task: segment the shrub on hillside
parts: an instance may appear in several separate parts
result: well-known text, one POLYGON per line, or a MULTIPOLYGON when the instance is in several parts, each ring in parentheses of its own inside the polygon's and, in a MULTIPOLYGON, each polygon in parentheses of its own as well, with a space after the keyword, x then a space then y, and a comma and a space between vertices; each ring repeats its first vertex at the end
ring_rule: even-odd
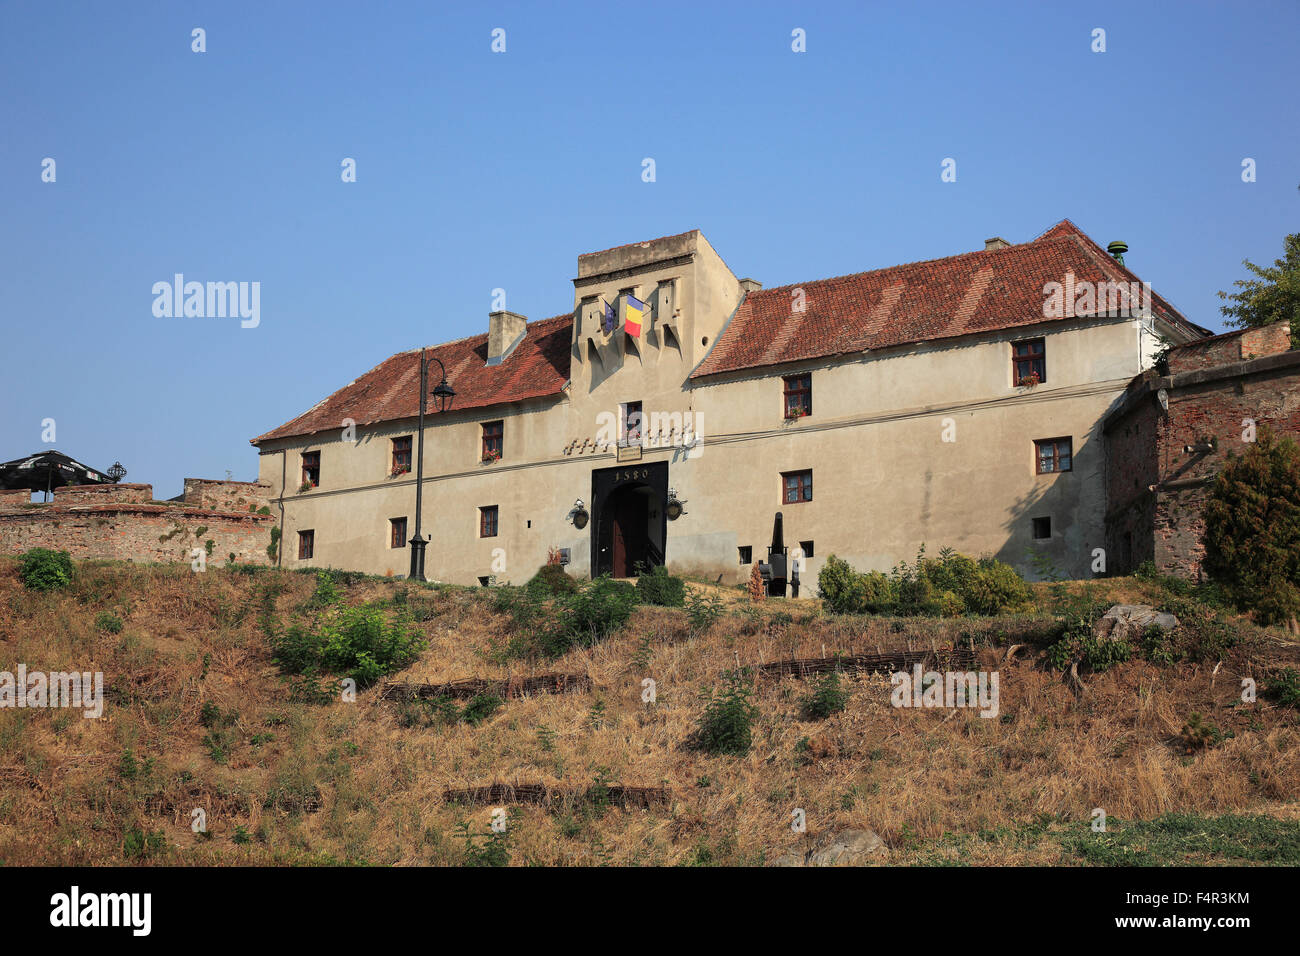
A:
POLYGON ((1205 571, 1241 606, 1254 610, 1261 623, 1293 622, 1300 617, 1300 446, 1290 437, 1279 438, 1268 429, 1261 429, 1251 447, 1242 455, 1231 453, 1213 485, 1204 512, 1205 571))
POLYGON ((1031 594, 1028 585, 1011 566, 991 558, 984 558, 978 562, 973 575, 968 581, 962 595, 968 611, 972 613, 991 616, 1024 607, 1029 603, 1031 594))
POLYGON ((655 566, 639 577, 636 586, 642 603, 661 606, 680 607, 685 604, 685 584, 682 579, 670 575, 664 566, 655 566))
POLYGON ((809 720, 823 720, 846 709, 849 697, 848 691, 843 688, 838 672, 831 672, 817 681, 810 692, 801 702, 802 715, 809 720))
POLYGON ((68 551, 55 551, 44 548, 33 548, 22 554, 19 559, 19 575, 25 587, 32 590, 45 591, 59 590, 65 587, 71 582, 73 575, 73 565, 68 551))
POLYGON ((269 637, 275 661, 287 673, 313 676, 319 673, 333 673, 353 678, 361 688, 371 684, 381 676, 408 666, 425 646, 425 640, 405 613, 400 612, 390 620, 380 605, 376 603, 327 609, 316 621, 315 627, 295 623, 283 632, 271 631, 269 637))
POLYGON ((752 727, 759 714, 757 706, 753 704, 752 672, 747 667, 737 671, 728 671, 723 674, 724 686, 721 692, 709 691, 705 693, 705 707, 700 727, 696 735, 695 743, 700 749, 713 754, 746 755, 752 746, 752 727))
POLYGON ((556 599, 555 614, 548 627, 544 628, 541 635, 541 650, 548 656, 559 656, 574 646, 589 646, 599 642, 624 626, 639 602, 636 589, 628 582, 614 580, 608 576, 601 576, 572 594, 556 599))
POLYGON ((539 569, 532 579, 528 581, 525 587, 530 597, 542 599, 575 592, 579 587, 579 582, 566 573, 562 565, 548 562, 539 569))
POLYGON ((834 555, 829 556, 818 577, 819 590, 827 609, 834 613, 863 613, 951 617, 967 613, 994 615, 1015 610, 1029 603, 1030 591, 1025 582, 1009 565, 991 558, 983 558, 977 561, 946 548, 938 558, 925 558, 923 546, 914 564, 903 562, 886 575, 879 572, 858 572, 834 555))

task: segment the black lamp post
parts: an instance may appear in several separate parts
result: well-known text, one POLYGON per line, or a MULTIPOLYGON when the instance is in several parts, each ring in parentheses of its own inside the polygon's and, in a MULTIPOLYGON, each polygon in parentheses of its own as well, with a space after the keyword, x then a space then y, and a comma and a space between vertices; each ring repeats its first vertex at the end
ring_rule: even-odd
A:
POLYGON ((420 363, 420 393, 417 450, 417 480, 414 537, 410 540, 411 552, 409 579, 424 581, 424 560, 427 541, 422 537, 421 529, 424 423, 428 390, 427 381, 428 362, 437 362, 442 372, 440 383, 431 392, 438 401, 438 412, 445 412, 456 394, 447 382, 445 368, 438 358, 425 359, 425 349, 422 349, 420 363))

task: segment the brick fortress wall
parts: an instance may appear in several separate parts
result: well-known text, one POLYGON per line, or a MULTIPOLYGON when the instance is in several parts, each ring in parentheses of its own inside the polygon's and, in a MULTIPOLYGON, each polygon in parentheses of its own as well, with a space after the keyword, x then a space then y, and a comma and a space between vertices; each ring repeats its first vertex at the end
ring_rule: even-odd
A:
POLYGON ((67 551, 76 559, 102 558, 150 562, 192 562, 194 548, 203 552, 206 560, 223 565, 233 555, 238 563, 269 564, 267 550, 276 518, 256 511, 268 506, 270 487, 254 483, 186 479, 184 500, 179 503, 154 503, 151 485, 135 484, 72 486, 57 490, 51 503, 31 503, 28 491, 6 492, 0 497, 0 553, 20 553, 36 546, 67 551))
POLYGON ((1119 409, 1108 417, 1104 426, 1107 449, 1107 553, 1114 556, 1113 573, 1129 573, 1143 560, 1152 560, 1161 571, 1199 579, 1203 555, 1203 510, 1213 481, 1230 453, 1242 454, 1249 446, 1249 424, 1300 439, 1300 352, 1288 351, 1291 331, 1285 322, 1271 326, 1218 336, 1174 348, 1169 354, 1169 376, 1149 372, 1131 382, 1119 409))

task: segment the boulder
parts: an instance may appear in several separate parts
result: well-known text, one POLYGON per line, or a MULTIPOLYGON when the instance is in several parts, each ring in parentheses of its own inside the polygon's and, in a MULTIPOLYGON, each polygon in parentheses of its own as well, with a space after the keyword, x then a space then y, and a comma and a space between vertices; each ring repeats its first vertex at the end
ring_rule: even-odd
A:
POLYGON ((807 861, 807 866, 852 866, 865 865, 870 857, 884 852, 885 848, 883 841, 874 831, 852 829, 841 831, 833 835, 809 855, 807 861))
POLYGON ((1170 630, 1178 626, 1178 619, 1172 614, 1157 611, 1149 605, 1117 605, 1112 606, 1094 625, 1093 630, 1094 637, 1100 641, 1121 641, 1138 644, 1148 627, 1154 625, 1164 630, 1170 630))

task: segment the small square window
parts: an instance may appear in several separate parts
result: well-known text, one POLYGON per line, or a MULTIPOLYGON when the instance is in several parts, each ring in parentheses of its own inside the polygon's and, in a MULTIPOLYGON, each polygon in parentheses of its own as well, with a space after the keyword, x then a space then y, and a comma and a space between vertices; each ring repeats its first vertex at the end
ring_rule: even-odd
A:
POLYGON ((738 548, 739 558, 739 563, 743 565, 747 565, 752 563, 752 546, 742 546, 738 548))
POLYGON ((390 548, 404 548, 407 543, 407 517, 390 519, 390 548))
POLYGON ((304 486, 318 487, 320 478, 320 451, 302 453, 302 482, 304 486))
POLYGON ((1038 384, 1046 382, 1045 351, 1045 339, 1040 338, 1012 343, 1013 357, 1013 384, 1017 386, 1038 384))
POLYGON ((498 506, 488 506, 480 508, 480 537, 484 538, 497 536, 498 532, 498 506))
POLYGON ((1038 540, 1051 538, 1051 520, 1050 516, 1032 518, 1032 528, 1033 538, 1038 540))
POLYGON ((803 555, 806 558, 812 558, 814 555, 814 543, 811 539, 807 541, 801 541, 799 545, 803 555))
POLYGON ((789 419, 798 419, 812 414, 811 374, 784 377, 784 418, 789 419))
POLYGON ((482 426, 482 461, 496 461, 501 459, 503 452, 503 421, 486 422, 482 426))
POLYGON ((411 472, 412 456, 412 436, 405 436, 392 439, 392 457, 391 474, 396 475, 405 474, 411 472))
POLYGON ((304 530, 298 532, 299 540, 298 559, 311 559, 314 555, 314 530, 304 530))
POLYGON ((807 469, 802 471, 782 473, 782 499, 785 504, 812 501, 812 471, 807 469))
POLYGON ((625 446, 636 446, 642 444, 642 405, 640 401, 624 403, 623 408, 623 427, 621 444, 625 446))
POLYGON ((1072 470, 1072 439, 1067 437, 1034 441, 1035 448, 1036 474, 1050 474, 1072 470))

